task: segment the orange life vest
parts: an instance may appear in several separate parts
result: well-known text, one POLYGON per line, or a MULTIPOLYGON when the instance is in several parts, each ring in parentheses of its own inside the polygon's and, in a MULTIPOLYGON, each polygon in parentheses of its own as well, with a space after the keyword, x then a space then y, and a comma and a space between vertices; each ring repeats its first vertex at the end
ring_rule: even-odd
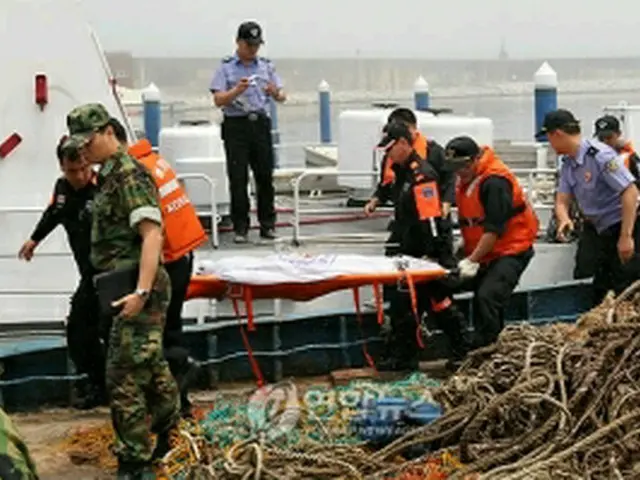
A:
POLYGON ((467 184, 462 184, 459 179, 456 188, 456 201, 458 208, 461 232, 463 237, 465 256, 470 255, 475 249, 484 233, 484 229, 482 225, 485 215, 484 209, 480 197, 480 186, 485 179, 490 176, 499 176, 508 180, 512 184, 514 210, 504 232, 497 240, 491 252, 481 259, 479 263, 485 263, 500 257, 524 252, 532 246, 537 236, 539 225, 538 219, 533 209, 527 200, 523 190, 515 176, 503 162, 496 156, 491 148, 484 146, 484 152, 476 168, 477 176, 467 184))
MULTIPOLYGON (((428 146, 427 138, 420 132, 416 131, 412 146, 416 152, 422 159, 426 159, 428 146)), ((392 185, 395 181, 395 173, 393 170, 393 161, 392 163, 386 155, 383 161, 383 178, 382 185, 392 185)))
POLYGON ((623 156, 625 168, 626 166, 629 170, 631 157, 635 152, 631 143, 632 142, 626 142, 619 150, 619 154, 620 152, 623 156))
POLYGON ((163 257, 165 262, 169 263, 179 259, 207 241, 207 236, 198 218, 196 211, 179 181, 175 172, 167 162, 154 152, 148 140, 144 139, 129 148, 129 154, 143 164, 152 175, 158 189, 164 226, 164 240, 163 257))

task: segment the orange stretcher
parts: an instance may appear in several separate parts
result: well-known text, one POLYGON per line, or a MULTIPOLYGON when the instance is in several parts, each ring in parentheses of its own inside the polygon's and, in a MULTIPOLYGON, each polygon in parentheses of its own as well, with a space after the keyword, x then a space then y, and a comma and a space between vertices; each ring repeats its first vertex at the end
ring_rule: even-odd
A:
MULTIPOLYGON (((412 311, 416 321, 416 338, 420 348, 424 348, 420 327, 420 319, 417 308, 417 299, 414 284, 432 281, 445 277, 448 273, 444 268, 424 270, 400 270, 378 274, 341 275, 333 278, 311 282, 293 282, 270 284, 238 284, 227 282, 213 275, 196 275, 192 276, 185 300, 200 298, 207 298, 220 300, 229 299, 233 302, 234 311, 238 319, 242 318, 239 307, 239 302, 244 301, 248 331, 256 331, 252 303, 253 299, 286 299, 294 301, 309 301, 324 295, 341 290, 352 289, 357 318, 360 326, 362 322, 359 287, 372 286, 376 305, 378 323, 382 324, 384 320, 382 293, 381 289, 382 285, 406 285, 410 297, 412 311)), ((244 345, 247 351, 250 363, 259 387, 264 385, 264 378, 252 351, 247 334, 242 324, 239 325, 244 345)), ((371 368, 375 369, 375 364, 369 353, 365 342, 363 346, 363 353, 367 362, 371 368)))

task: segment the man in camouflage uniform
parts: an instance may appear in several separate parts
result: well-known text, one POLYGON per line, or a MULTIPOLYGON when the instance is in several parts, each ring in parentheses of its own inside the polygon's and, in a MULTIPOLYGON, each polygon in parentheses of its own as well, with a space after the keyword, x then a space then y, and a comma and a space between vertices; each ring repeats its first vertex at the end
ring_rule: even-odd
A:
POLYGON ((107 387, 110 398, 112 421, 116 436, 115 452, 119 461, 119 479, 155 478, 151 471, 151 461, 160 458, 169 450, 169 431, 177 425, 179 417, 179 398, 178 389, 162 352, 162 339, 166 312, 170 299, 170 279, 160 261, 163 242, 161 213, 158 200, 158 193, 152 178, 145 168, 126 153, 118 141, 109 122, 111 116, 101 104, 87 104, 75 108, 66 116, 70 137, 67 148, 76 148, 92 163, 100 164, 98 179, 99 189, 94 201, 91 247, 91 262, 98 272, 111 272, 139 266, 137 289, 112 304, 121 311, 113 320, 107 355, 107 387), (151 430, 158 435, 158 443, 152 454, 151 450, 147 412, 152 416, 151 430))
POLYGON ((37 474, 35 465, 25 444, 8 415, 0 408, 0 479, 5 480, 36 480, 39 478, 37 474))

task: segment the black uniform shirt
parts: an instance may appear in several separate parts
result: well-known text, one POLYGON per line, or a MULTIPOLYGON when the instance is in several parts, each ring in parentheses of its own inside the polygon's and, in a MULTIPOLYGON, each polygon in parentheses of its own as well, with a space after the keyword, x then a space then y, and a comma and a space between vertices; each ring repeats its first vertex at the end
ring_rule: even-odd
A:
POLYGON ((450 221, 443 217, 421 220, 416 201, 414 187, 434 181, 439 184, 439 175, 431 163, 421 158, 414 151, 404 166, 394 165, 397 179, 404 179, 399 189, 399 196, 396 202, 394 229, 396 229, 401 242, 401 253, 417 257, 428 256, 443 262, 452 256, 452 231, 450 221), (410 166, 418 162, 418 167, 414 169, 410 166))
POLYGON ((96 185, 91 182, 82 189, 75 190, 66 179, 60 178, 55 184, 52 201, 44 212, 31 236, 32 240, 39 243, 47 236, 61 223, 64 228, 79 272, 82 277, 93 274, 90 259, 91 229, 92 221, 92 202, 97 189, 96 185))
POLYGON ((479 195, 485 214, 483 224, 484 231, 488 233, 494 233, 499 236, 503 234, 507 224, 513 213, 513 189, 511 183, 505 177, 495 176, 489 176, 481 183, 479 195))

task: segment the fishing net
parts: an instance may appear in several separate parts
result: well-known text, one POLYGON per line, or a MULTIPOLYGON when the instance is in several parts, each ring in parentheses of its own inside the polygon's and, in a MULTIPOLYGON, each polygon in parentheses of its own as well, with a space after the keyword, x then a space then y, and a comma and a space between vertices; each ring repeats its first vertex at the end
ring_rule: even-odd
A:
MULTIPOLYGON (((349 452, 348 447, 363 447, 363 442, 349 427, 350 419, 359 412, 362 403, 383 398, 398 397, 411 401, 434 401, 430 392, 441 384, 423 374, 417 373, 397 382, 354 381, 345 386, 312 385, 302 389, 293 388, 297 410, 295 420, 280 431, 274 428, 274 421, 283 413, 282 409, 271 412, 267 423, 256 420, 251 395, 229 391, 214 394, 209 406, 195 408, 194 422, 183 422, 171 437, 172 450, 157 467, 158 478, 182 480, 192 478, 232 478, 234 474, 226 470, 239 471, 245 468, 242 464, 248 459, 245 450, 255 451, 255 440, 259 438, 269 458, 279 456, 286 461, 290 452, 319 459, 317 449, 336 448, 340 456, 349 452), (271 444, 277 450, 269 451, 271 444)), ((112 451, 114 437, 110 423, 98 427, 76 431, 64 445, 73 463, 95 465, 107 470, 115 470, 117 463, 112 451)), ((329 468, 310 470, 310 474, 321 475, 325 471, 330 473, 333 461, 329 460, 329 468)), ((284 385, 293 386, 292 381, 274 385, 274 391, 284 385)), ((354 455, 366 462, 360 450, 352 450, 354 455)), ((257 410, 262 411, 265 404, 259 401, 257 410)))

